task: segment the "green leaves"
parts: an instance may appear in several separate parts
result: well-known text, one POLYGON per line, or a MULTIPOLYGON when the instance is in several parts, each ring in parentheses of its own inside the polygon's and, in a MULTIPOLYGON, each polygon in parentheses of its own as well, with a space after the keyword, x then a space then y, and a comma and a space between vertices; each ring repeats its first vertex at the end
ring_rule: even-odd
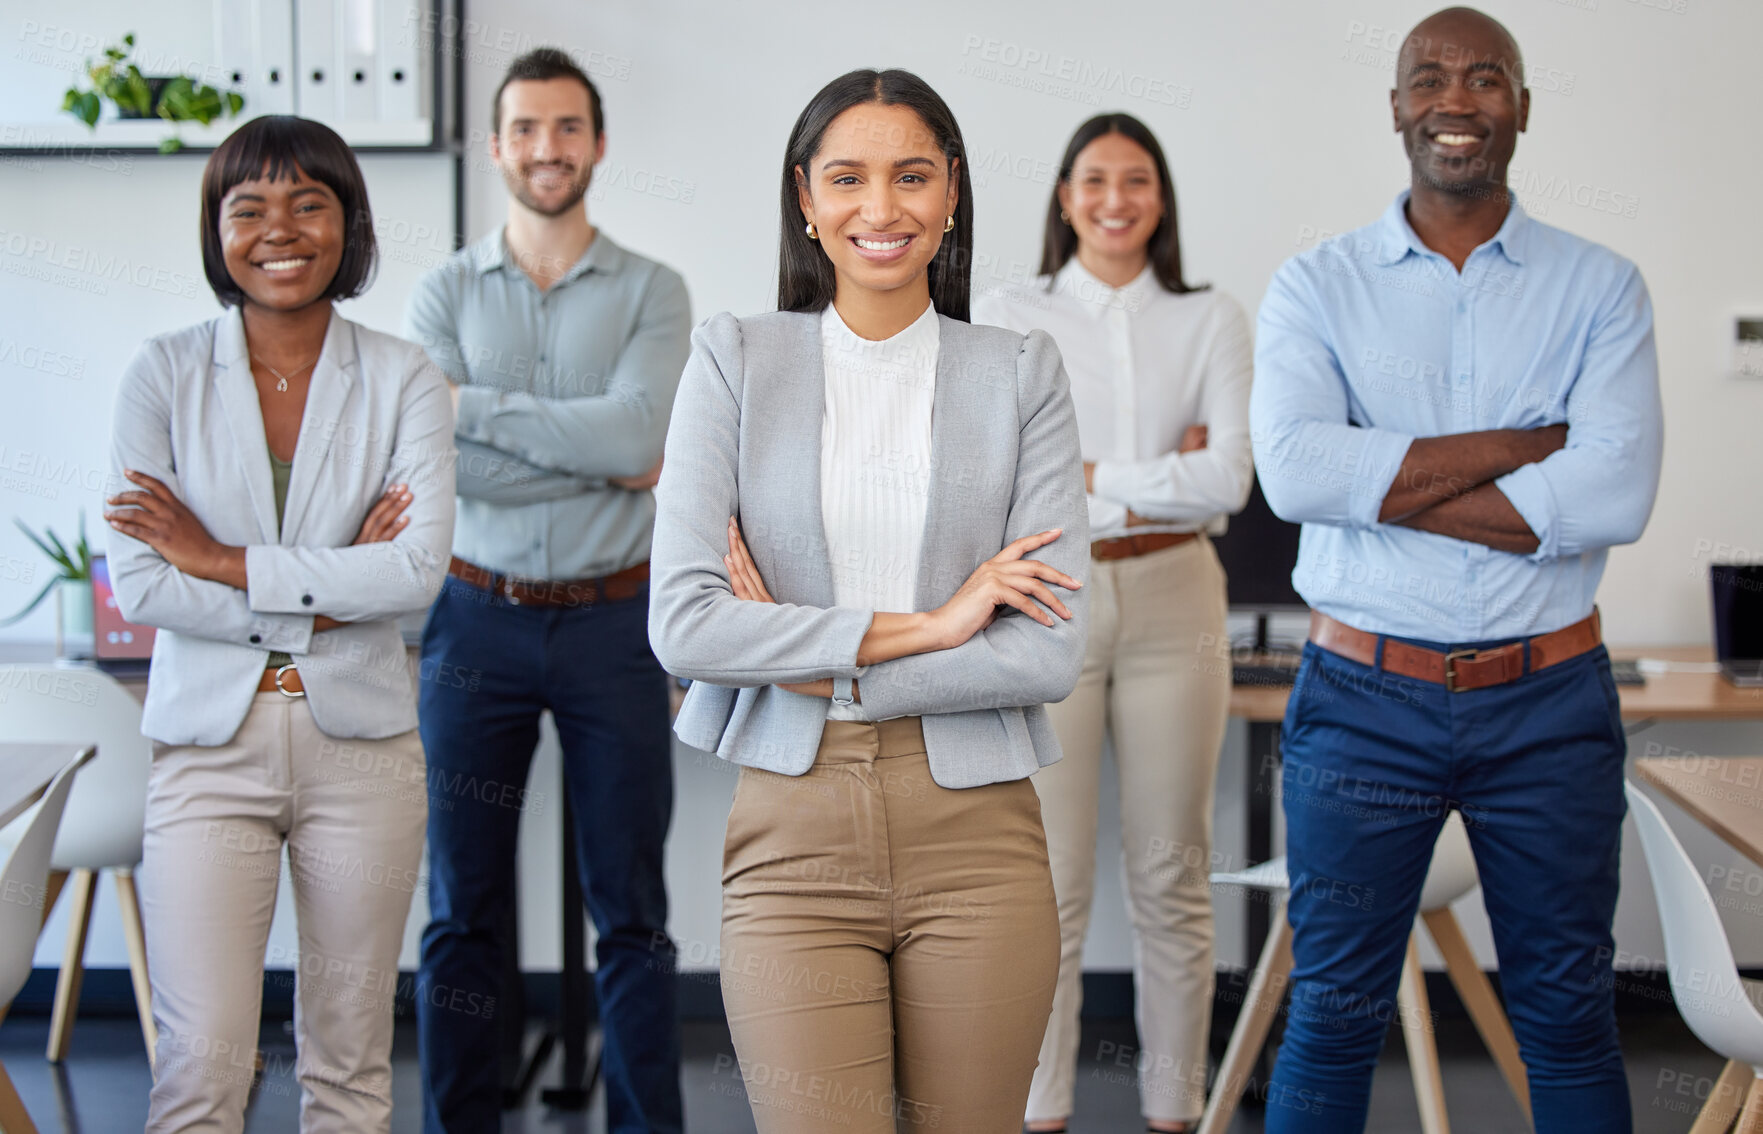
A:
POLYGON ((70 88, 66 93, 62 110, 73 114, 89 127, 95 127, 101 108, 100 96, 94 91, 82 91, 70 88))
POLYGON ((15 523, 30 541, 56 564, 60 571, 25 607, 5 619, 0 619, 0 627, 12 625, 30 614, 54 589, 59 582, 66 580, 89 580, 91 576, 91 549, 86 537, 83 508, 79 514, 79 534, 71 552, 51 530, 46 528, 40 536, 15 517, 15 523))
MULTIPOLYGON (((149 79, 129 58, 136 41, 133 32, 124 35, 122 43, 105 49, 103 62, 88 61, 87 74, 92 84, 92 90, 67 89, 61 109, 95 129, 105 99, 112 101, 122 118, 146 118, 155 115, 169 123, 196 122, 205 126, 221 117, 237 117, 245 106, 244 98, 238 92, 222 91, 185 76, 149 79)), ((183 143, 175 134, 159 143, 160 153, 172 153, 182 149, 183 143)))

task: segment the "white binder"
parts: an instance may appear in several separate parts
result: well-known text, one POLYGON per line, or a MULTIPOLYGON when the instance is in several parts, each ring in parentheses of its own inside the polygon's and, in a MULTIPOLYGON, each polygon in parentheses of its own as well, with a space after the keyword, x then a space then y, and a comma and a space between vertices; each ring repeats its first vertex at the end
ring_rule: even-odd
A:
POLYGON ((294 24, 297 36, 296 50, 297 80, 296 112, 301 116, 334 125, 343 121, 343 60, 338 14, 338 0, 294 0, 294 24))
POLYGON ((240 118, 246 120, 264 114, 288 114, 294 112, 296 79, 294 69, 292 0, 215 0, 216 55, 222 89, 239 91, 246 101, 240 118))
POLYGON ((438 34, 438 29, 428 22, 428 5, 417 0, 377 0, 379 32, 377 46, 379 77, 379 119, 385 123, 410 122, 424 118, 428 83, 425 64, 430 38, 438 34))
POLYGON ((378 63, 379 9, 387 4, 384 0, 337 0, 338 48, 343 63, 339 73, 342 120, 349 122, 365 122, 378 120, 378 63))

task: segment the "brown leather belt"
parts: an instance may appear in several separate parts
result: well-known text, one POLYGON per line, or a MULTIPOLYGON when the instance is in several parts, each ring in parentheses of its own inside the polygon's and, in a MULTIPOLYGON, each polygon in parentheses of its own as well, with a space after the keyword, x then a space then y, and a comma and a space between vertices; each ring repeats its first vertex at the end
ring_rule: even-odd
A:
POLYGON ((650 565, 647 561, 608 576, 555 581, 501 575, 453 556, 449 568, 449 574, 473 586, 488 590, 507 600, 510 604, 540 607, 580 606, 602 601, 621 601, 639 596, 650 577, 650 565))
POLYGON ((274 669, 264 669, 257 692, 281 692, 285 697, 296 698, 305 696, 302 680, 294 664, 290 663, 274 669))
MULTIPOLYGON (((1601 625, 1596 608, 1587 618, 1556 631, 1480 650, 1435 651, 1384 637, 1382 669, 1395 674, 1443 685, 1451 692, 1474 690, 1511 682, 1525 675, 1525 649, 1528 642, 1531 673, 1584 654, 1601 644, 1601 625)), ((1321 648, 1367 666, 1376 666, 1378 635, 1356 629, 1318 612, 1312 611, 1309 640, 1321 648)))
POLYGON ((1098 540, 1091 542, 1091 556, 1093 560, 1115 560, 1136 557, 1183 544, 1197 538, 1197 532, 1132 535, 1098 540))

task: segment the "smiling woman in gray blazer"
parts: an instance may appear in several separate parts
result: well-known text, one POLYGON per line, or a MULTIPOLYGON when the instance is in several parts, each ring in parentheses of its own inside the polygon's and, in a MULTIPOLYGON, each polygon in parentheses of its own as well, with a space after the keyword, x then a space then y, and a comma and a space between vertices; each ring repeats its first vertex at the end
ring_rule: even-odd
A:
POLYGON ((1088 537, 1078 440, 1065 375, 1052 340, 967 323, 973 204, 960 133, 944 101, 911 73, 856 71, 828 84, 799 117, 784 159, 779 313, 739 319, 720 314, 699 328, 676 401, 657 498, 650 635, 663 667, 694 680, 676 726, 680 737, 742 766, 725 842, 722 971, 725 1005, 759 1131, 889 1130, 898 1119, 972 1133, 1017 1130, 1052 996, 1059 952, 1055 905, 1032 773, 1060 756, 1042 704, 1068 695, 1082 666, 1088 537))
POLYGON ((158 627, 142 729, 157 742, 149 782, 141 886, 157 1045, 147 1131, 240 1131, 254 1068, 265 952, 285 843, 292 871, 299 935, 296 1036, 303 1131, 388 1131, 390 1122, 390 1050, 398 954, 420 861, 428 795, 411 672, 395 617, 425 608, 438 592, 450 548, 454 499, 453 414, 445 381, 420 348, 348 322, 331 305, 364 289, 376 257, 365 185, 347 145, 327 126, 272 116, 248 122, 217 148, 203 173, 202 238, 206 275, 227 311, 213 320, 147 341, 122 377, 115 413, 113 466, 130 488, 111 497, 109 554, 119 607, 128 620, 158 627))

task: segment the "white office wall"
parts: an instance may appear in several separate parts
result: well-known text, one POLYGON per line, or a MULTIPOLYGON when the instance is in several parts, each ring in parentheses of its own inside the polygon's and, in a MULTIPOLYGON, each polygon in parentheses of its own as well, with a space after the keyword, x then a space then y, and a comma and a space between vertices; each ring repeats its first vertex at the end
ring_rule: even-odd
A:
MULTIPOLYGON (((1069 131, 1092 112, 1125 108, 1150 122, 1169 152, 1179 189, 1188 271, 1255 307, 1276 264, 1318 237, 1372 220, 1405 180, 1385 101, 1396 42, 1429 5, 1338 0, 1068 4, 899 3, 886 8, 756 2, 561 5, 540 0, 471 1, 466 33, 469 235, 490 231, 506 208, 499 178, 482 157, 490 95, 512 56, 539 43, 569 47, 602 85, 610 143, 589 202, 593 218, 627 245, 685 273, 697 315, 768 308, 773 294, 780 152, 793 118, 821 83, 852 66, 905 66, 931 80, 959 116, 974 166, 981 287, 1032 272, 1052 166, 1069 131)), ((1763 384, 1726 377, 1730 315, 1763 311, 1763 232, 1751 212, 1763 167, 1754 144, 1757 91, 1752 46, 1763 32, 1763 7, 1739 0, 1504 0, 1486 6, 1513 28, 1531 61, 1535 107, 1514 175, 1543 219, 1610 245, 1641 263, 1654 293, 1669 432, 1661 499, 1643 542, 1614 552, 1601 598, 1614 641, 1699 642, 1708 639, 1705 565, 1717 544, 1763 554, 1762 505, 1748 475, 1763 384)), ((115 376, 144 336, 212 315, 196 245, 197 157, 23 158, 0 156, 0 512, 66 530, 84 506, 94 537, 115 376)), ((371 326, 394 330, 413 278, 445 254, 451 214, 450 164, 440 156, 365 157, 385 254, 378 284, 348 311, 371 326)), ((720 762, 683 748, 675 754, 679 800, 668 858, 675 927, 689 968, 706 966, 717 938, 717 864, 732 775, 720 762)), ((548 742, 533 783, 548 804, 527 818, 522 886, 529 967, 556 965, 556 762, 548 742)), ((125 29, 129 10, 114 3, 11 0, 0 13, 0 67, 72 65, 78 50, 39 59, 45 25, 108 37, 125 29)), ((1131 947, 1119 892, 1117 824, 1107 815, 1089 966, 1125 968, 1131 947)), ((1638 851, 1628 856, 1618 935, 1633 954, 1659 956, 1657 929, 1638 851)), ((1759 751, 1763 727, 1659 725, 1635 740, 1711 753, 1759 751)), ((0 613, 24 601, 46 577, 40 559, 10 524, 0 524, 0 613)), ((1217 801, 1219 847, 1231 864, 1241 863, 1242 728, 1232 727, 1217 801)), ((1763 963, 1763 928, 1735 902, 1731 922, 1743 959, 1763 963)), ((1220 960, 1241 962, 1239 910, 1220 902, 1220 960)), ((105 897, 93 962, 119 965, 123 955, 105 897)), ((0 641, 45 641, 53 631, 45 613, 0 633, 0 641)), ((1731 855, 1697 831, 1689 841, 1698 858, 1731 865, 1731 855)), ((291 918, 282 917, 275 946, 292 949, 291 918)), ((206 33, 186 28, 180 41, 197 53, 206 33)), ((419 895, 404 961, 424 916, 419 895)))

